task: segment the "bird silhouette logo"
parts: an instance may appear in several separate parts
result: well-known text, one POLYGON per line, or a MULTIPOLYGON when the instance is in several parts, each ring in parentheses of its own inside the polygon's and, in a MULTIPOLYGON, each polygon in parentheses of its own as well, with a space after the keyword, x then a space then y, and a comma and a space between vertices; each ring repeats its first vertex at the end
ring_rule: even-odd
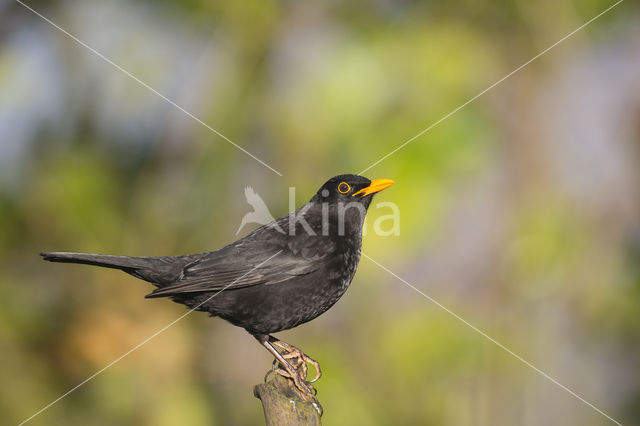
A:
MULTIPOLYGON (((253 207, 253 211, 245 214, 241 221, 241 223, 236 233, 237 236, 245 225, 251 223, 256 223, 260 225, 264 225, 275 221, 275 219, 269 210, 266 204, 260 196, 255 192, 251 186, 246 186, 244 192, 247 203, 253 207)), ((281 228, 276 224, 274 223, 275 228, 281 232, 283 232, 281 228)))

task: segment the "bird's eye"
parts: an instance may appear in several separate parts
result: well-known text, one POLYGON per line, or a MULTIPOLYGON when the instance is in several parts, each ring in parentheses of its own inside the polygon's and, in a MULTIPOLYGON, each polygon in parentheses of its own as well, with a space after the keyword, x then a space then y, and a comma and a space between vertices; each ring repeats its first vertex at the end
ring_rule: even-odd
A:
POLYGON ((338 191, 343 194, 345 194, 349 192, 351 188, 350 187, 346 182, 341 182, 338 186, 338 191))

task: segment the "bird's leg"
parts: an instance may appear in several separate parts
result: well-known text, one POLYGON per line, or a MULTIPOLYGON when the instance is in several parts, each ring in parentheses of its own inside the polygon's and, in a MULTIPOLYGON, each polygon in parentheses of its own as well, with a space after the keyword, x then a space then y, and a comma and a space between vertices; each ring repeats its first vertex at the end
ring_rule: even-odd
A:
POLYGON ((302 376, 306 381, 307 374, 307 363, 310 363, 316 369, 316 376, 311 380, 307 381, 309 383, 313 383, 320 379, 322 374, 319 363, 304 353, 298 348, 275 338, 273 336, 269 336, 269 340, 270 342, 286 351, 286 352, 282 354, 285 359, 295 359, 295 369, 302 369, 302 376))
POLYGON ((267 335, 253 335, 274 357, 278 362, 282 368, 272 369, 271 372, 276 373, 293 380, 296 390, 302 400, 312 402, 319 406, 319 404, 315 396, 315 389, 309 384, 305 382, 298 372, 284 356, 272 345, 271 341, 272 337, 267 335))
MULTIPOLYGON (((268 377, 272 374, 278 374, 286 378, 293 379, 289 373, 289 372, 279 367, 279 362, 275 357, 271 369, 267 371, 264 377, 264 381, 266 384, 268 377)), ((304 363, 300 364, 300 359, 296 364, 291 366, 296 370, 297 375, 304 381, 304 377, 306 377, 306 366, 304 363), (302 375, 298 369, 303 366, 305 368, 302 375)), ((311 382, 305 381, 306 385, 310 388, 314 396, 317 395, 317 391, 311 382)), ((286 355, 283 355, 283 358, 287 359, 286 355)))

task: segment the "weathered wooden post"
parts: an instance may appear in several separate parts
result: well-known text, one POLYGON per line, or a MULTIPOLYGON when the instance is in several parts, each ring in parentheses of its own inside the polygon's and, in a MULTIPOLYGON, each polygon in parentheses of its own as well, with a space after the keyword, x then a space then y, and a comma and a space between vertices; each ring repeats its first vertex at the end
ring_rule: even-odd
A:
POLYGON ((301 400, 294 391, 289 380, 277 374, 273 374, 265 383, 254 386, 254 394, 262 403, 267 426, 276 426, 321 425, 320 408, 312 402, 306 402, 301 400))

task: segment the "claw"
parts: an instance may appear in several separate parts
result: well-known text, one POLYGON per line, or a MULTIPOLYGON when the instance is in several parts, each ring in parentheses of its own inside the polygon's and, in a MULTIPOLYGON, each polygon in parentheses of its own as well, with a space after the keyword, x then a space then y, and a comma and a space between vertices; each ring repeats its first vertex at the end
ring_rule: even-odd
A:
POLYGON ((278 361, 274 358, 273 362, 272 363, 271 369, 266 372, 264 378, 264 383, 266 383, 268 379, 269 376, 273 373, 275 373, 275 370, 278 369, 279 365, 278 361))
POLYGON ((303 379, 306 379, 308 372, 307 363, 311 364, 316 371, 315 378, 306 381, 309 383, 313 383, 319 380, 322 374, 319 363, 315 360, 304 353, 296 347, 275 339, 272 343, 287 352, 282 355, 286 360, 294 359, 296 360, 295 365, 295 369, 302 368, 302 375, 303 379))
POLYGON ((312 403, 314 407, 318 413, 321 418, 323 414, 323 408, 318 402, 314 402, 312 403))
POLYGON ((296 393, 303 401, 318 403, 318 402, 315 396, 317 394, 317 390, 311 385, 303 381, 300 376, 295 370, 293 374, 284 368, 277 368, 267 371, 267 377, 271 374, 277 374, 282 376, 293 381, 294 386, 293 388, 296 393))

